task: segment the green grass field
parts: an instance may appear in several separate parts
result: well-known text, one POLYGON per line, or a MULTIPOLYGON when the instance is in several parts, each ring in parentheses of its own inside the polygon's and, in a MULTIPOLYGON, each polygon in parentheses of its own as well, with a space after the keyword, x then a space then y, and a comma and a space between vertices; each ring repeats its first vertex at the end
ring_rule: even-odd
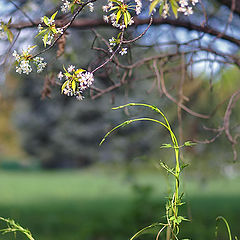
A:
MULTIPOLYGON (((169 182, 156 171, 146 171, 136 174, 135 182, 141 187, 133 187, 133 181, 129 180, 123 170, 98 169, 94 168, 79 171, 23 172, 0 171, 0 187, 1 191, 0 204, 0 216, 13 218, 22 225, 31 230, 34 237, 39 240, 127 240, 137 230, 154 222, 163 221, 165 196, 168 196, 169 182)), ((192 179, 185 179, 183 189, 186 194, 185 199, 186 203, 181 214, 192 220, 185 223, 180 234, 180 239, 191 239, 206 240, 214 239, 215 223, 215 218, 219 215, 226 217, 230 223, 233 234, 240 236, 240 178, 229 180, 219 179, 200 183, 192 179)), ((225 227, 221 222, 220 227, 220 239, 227 239, 225 227)), ((0 236, 0 239, 14 239, 13 235, 0 236)), ((147 235, 139 239, 156 239, 147 235)), ((18 235, 16 239, 27 239, 18 235)), ((1 223, 1 228, 5 225, 1 223)))

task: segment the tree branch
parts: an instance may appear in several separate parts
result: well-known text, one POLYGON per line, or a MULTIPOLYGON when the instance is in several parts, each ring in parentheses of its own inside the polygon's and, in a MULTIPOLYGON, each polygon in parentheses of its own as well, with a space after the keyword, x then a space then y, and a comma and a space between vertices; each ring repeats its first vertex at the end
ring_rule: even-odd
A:
MULTIPOLYGON (((203 26, 197 25, 189 21, 187 21, 180 19, 170 19, 154 18, 152 22, 152 25, 158 25, 167 24, 172 26, 181 27, 185 28, 189 30, 194 30, 200 32, 206 33, 216 37, 220 35, 221 35, 221 39, 223 39, 235 44, 240 47, 240 39, 235 38, 226 34, 226 33, 222 34, 222 33, 214 29, 209 26, 203 26)), ((82 29, 87 29, 101 27, 112 27, 111 25, 107 23, 102 19, 95 19, 84 18, 80 19, 77 19, 72 23, 71 28, 82 29)), ((22 22, 15 24, 11 24, 9 28, 22 29, 36 27, 40 22, 40 20, 36 21, 35 20, 35 25, 30 24, 32 23, 26 22, 22 22)), ((140 19, 135 17, 134 20, 134 24, 131 26, 135 27, 141 25, 149 24, 149 18, 144 19, 140 19)), ((63 26, 63 21, 61 20, 56 20, 56 24, 58 28, 59 27, 63 26)))

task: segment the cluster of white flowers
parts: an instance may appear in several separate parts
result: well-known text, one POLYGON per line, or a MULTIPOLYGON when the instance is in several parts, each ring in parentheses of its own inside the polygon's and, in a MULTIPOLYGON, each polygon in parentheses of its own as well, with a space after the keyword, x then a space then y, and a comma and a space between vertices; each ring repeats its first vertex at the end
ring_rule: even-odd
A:
MULTIPOLYGON (((61 7, 61 11, 65 13, 69 11, 73 5, 73 8, 75 4, 76 6, 82 4, 82 1, 80 0, 76 0, 71 2, 67 0, 62 0, 63 4, 61 7)), ((90 12, 93 12, 94 10, 94 4, 92 3, 88 3, 88 5, 87 5, 89 8, 90 12)))
POLYGON ((136 5, 136 9, 135 10, 137 15, 139 15, 141 13, 142 9, 142 4, 141 0, 135 0, 136 5))
POLYGON ((39 34, 41 34, 43 35, 42 39, 45 44, 47 45, 51 45, 55 35, 58 34, 63 34, 63 29, 61 28, 56 28, 55 25, 55 20, 50 18, 45 17, 45 21, 44 22, 44 17, 41 18, 41 23, 43 23, 43 21, 48 28, 48 30, 46 29, 40 24, 39 23, 38 28, 39 34), (47 30, 46 32, 43 31, 47 30), (46 39, 45 37, 46 35, 46 39))
MULTIPOLYGON (((180 6, 177 9, 178 12, 182 12, 183 13, 187 16, 193 14, 193 11, 192 6, 196 6, 195 5, 200 1, 198 0, 180 0, 176 1, 177 6, 180 6), (191 7, 190 4, 192 5, 191 7)), ((170 3, 167 1, 160 1, 160 5, 162 5, 162 11, 161 16, 166 19, 169 14, 170 8, 170 3)), ((155 9, 154 9, 155 11, 157 10, 155 9)), ((149 0, 151 1, 153 0, 149 0)))
POLYGON ((32 58, 32 55, 29 53, 36 47, 34 46, 29 46, 26 50, 22 50, 22 54, 21 55, 16 52, 16 50, 14 50, 13 55, 15 57, 16 61, 16 72, 20 74, 23 73, 28 74, 33 71, 32 70, 31 62, 36 66, 37 70, 38 73, 42 72, 44 68, 45 68, 47 64, 42 57, 38 57, 32 58))
POLYGON ((36 57, 34 58, 33 59, 33 63, 36 65, 37 69, 37 73, 38 73, 42 72, 45 67, 46 67, 47 63, 45 61, 44 63, 44 58, 40 57, 36 57))
POLYGON ((107 13, 110 13, 110 15, 104 15, 103 18, 106 23, 111 22, 112 26, 113 26, 120 29, 126 28, 134 23, 133 16, 132 18, 130 12, 133 11, 138 15, 141 13, 142 9, 142 4, 141 0, 134 0, 135 3, 133 5, 132 3, 126 4, 124 0, 119 0, 119 2, 111 1, 113 0, 108 0, 108 1, 107 5, 102 6, 102 10, 107 13), (122 17, 121 19, 120 20, 117 16, 120 12, 122 17), (122 18, 128 18, 126 19, 128 20, 124 19, 124 21, 122 18))
POLYGON ((63 4, 61 7, 61 11, 65 13, 70 9, 70 2, 66 0, 62 0, 63 4))
MULTIPOLYGON (((120 43, 120 39, 117 39, 113 37, 110 39, 109 40, 109 46, 110 44, 109 52, 113 53, 111 52, 113 52, 113 47, 114 47, 120 43)), ((127 54, 127 48, 121 48, 121 51, 120 49, 119 54, 123 55, 127 54)))
POLYGON ((117 45, 118 41, 118 40, 113 37, 112 38, 108 40, 111 47, 112 46, 113 47, 117 45))
MULTIPOLYGON (((184 13, 184 15, 188 15, 186 16, 193 14, 193 11, 191 6, 189 6, 189 1, 187 0, 181 0, 179 1, 180 7, 179 6, 178 11, 184 13)), ((194 7, 197 2, 198 4, 198 0, 190 0, 191 3, 194 7)))
POLYGON ((76 69, 75 71, 75 66, 71 65, 70 65, 67 70, 65 68, 65 73, 59 72, 58 77, 61 81, 65 76, 65 81, 62 86, 62 93, 68 96, 75 96, 78 100, 82 100, 83 99, 82 92, 91 86, 94 81, 94 78, 92 73, 82 69, 76 69))

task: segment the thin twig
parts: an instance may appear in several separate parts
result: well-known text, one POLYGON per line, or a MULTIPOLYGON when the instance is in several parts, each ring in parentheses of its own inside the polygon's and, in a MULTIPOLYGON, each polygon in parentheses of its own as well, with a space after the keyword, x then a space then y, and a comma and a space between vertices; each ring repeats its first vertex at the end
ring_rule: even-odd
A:
POLYGON ((22 9, 15 3, 13 2, 15 1, 9 0, 9 2, 10 2, 20 11, 21 11, 22 14, 29 20, 32 25, 35 25, 35 23, 22 9))

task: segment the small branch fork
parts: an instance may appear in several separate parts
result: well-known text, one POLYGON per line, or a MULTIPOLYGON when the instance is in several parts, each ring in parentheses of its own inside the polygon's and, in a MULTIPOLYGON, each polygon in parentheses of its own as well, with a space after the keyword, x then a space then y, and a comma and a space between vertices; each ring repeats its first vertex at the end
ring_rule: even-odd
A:
POLYGON ((237 140, 240 136, 237 133, 234 137, 230 132, 230 119, 232 111, 237 101, 239 100, 240 96, 240 89, 238 89, 238 90, 234 92, 230 98, 229 102, 224 115, 223 121, 223 125, 220 127, 216 129, 212 128, 206 128, 205 126, 205 130, 211 131, 217 133, 212 139, 203 141, 193 140, 196 142, 201 143, 208 144, 213 142, 224 133, 229 141, 231 143, 234 157, 234 161, 238 160, 237 159, 237 149, 236 151, 237 140))
POLYGON ((67 30, 73 23, 76 18, 80 13, 83 9, 84 7, 90 3, 96 2, 98 0, 90 0, 86 2, 81 5, 74 14, 71 19, 66 25, 62 27, 63 29, 63 30, 62 34, 59 35, 48 48, 45 49, 34 55, 33 54, 33 58, 38 56, 48 51, 54 47, 57 42, 64 34, 67 30))

